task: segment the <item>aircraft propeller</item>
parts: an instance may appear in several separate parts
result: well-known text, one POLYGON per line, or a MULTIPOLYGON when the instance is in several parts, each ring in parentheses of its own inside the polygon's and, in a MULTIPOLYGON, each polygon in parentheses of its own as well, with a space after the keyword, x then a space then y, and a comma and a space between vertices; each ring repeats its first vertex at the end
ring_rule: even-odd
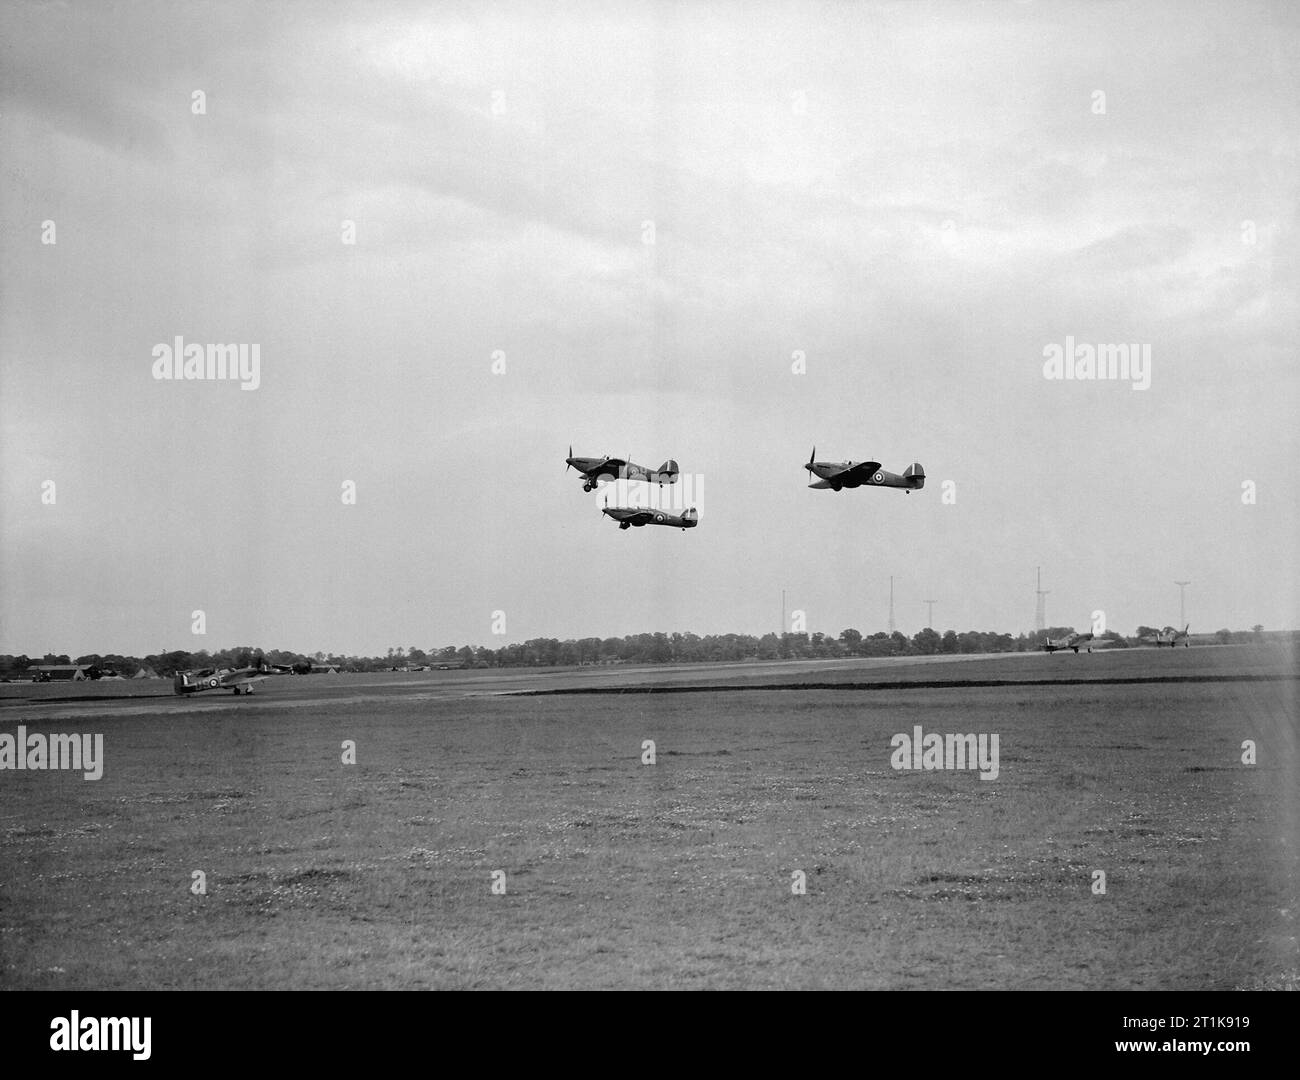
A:
POLYGON ((572 450, 572 446, 570 443, 569 448, 568 458, 566 458, 566 474, 571 467, 571 462, 570 460, 573 456, 572 450))
POLYGON ((812 472, 812 466, 815 460, 815 445, 814 445, 811 452, 809 460, 805 468, 812 472))

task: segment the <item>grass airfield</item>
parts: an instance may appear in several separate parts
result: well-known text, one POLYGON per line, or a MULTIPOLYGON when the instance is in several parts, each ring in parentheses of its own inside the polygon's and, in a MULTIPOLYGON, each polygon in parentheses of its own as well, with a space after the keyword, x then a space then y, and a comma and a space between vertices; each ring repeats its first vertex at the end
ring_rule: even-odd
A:
POLYGON ((1174 989, 1295 988, 1300 965, 1296 913, 1300 882, 1295 650, 1265 646, 956 658, 271 678, 252 696, 172 697, 168 682, 0 685, 0 731, 103 732, 104 779, 59 772, 0 772, 0 986, 7 988, 911 988, 1174 989), (982 782, 974 772, 894 771, 889 739, 920 724, 926 732, 1000 734, 1000 776, 982 782), (1243 740, 1255 740, 1258 764, 1241 764, 1243 740), (343 740, 356 740, 356 765, 341 763, 343 740), (807 895, 791 894, 792 871, 805 872, 807 895), (654 740, 657 763, 642 765, 643 741, 654 740), (206 896, 191 892, 193 871, 206 874, 206 896), (1093 893, 1095 870, 1106 872, 1105 895, 1093 893), (504 871, 505 895, 492 893, 495 870, 504 871))

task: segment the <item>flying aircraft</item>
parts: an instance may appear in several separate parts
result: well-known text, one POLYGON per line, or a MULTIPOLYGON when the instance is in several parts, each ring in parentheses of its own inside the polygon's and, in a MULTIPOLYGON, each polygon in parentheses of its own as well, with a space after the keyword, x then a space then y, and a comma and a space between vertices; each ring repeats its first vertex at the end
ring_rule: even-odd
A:
POLYGON ((571 466, 581 473, 584 481, 583 490, 590 493, 601 479, 615 480, 621 478, 632 481, 656 482, 660 484, 677 482, 679 468, 676 460, 668 459, 655 471, 626 460, 605 456, 600 458, 590 457, 574 457, 571 445, 566 460, 566 471, 571 466))
POLYGON ((1048 653, 1052 653, 1059 650, 1072 649, 1074 653, 1078 654, 1080 646, 1084 646, 1089 653, 1092 651, 1093 633, 1087 633, 1083 634, 1071 633, 1064 637, 1059 639, 1048 638, 1040 647, 1048 653))
POLYGON ((1144 636, 1141 641, 1159 646, 1167 645, 1172 648, 1181 642, 1185 647, 1189 647, 1188 633, 1190 624, 1188 623, 1181 631, 1171 626, 1167 626, 1153 635, 1144 636))
POLYGON ((205 669, 187 672, 179 672, 175 675, 173 685, 174 693, 181 696, 213 690, 224 689, 232 690, 235 695, 253 693, 252 684, 277 673, 265 664, 259 655, 254 666, 237 669, 205 669))
POLYGON ((910 464, 900 476, 882 469, 879 462, 872 461, 858 462, 849 461, 836 463, 815 461, 815 446, 804 468, 819 479, 807 486, 816 489, 830 489, 835 491, 863 486, 891 487, 904 489, 906 493, 923 488, 925 481, 925 471, 919 463, 910 464))
POLYGON ((694 506, 678 515, 661 510, 639 507, 620 507, 610 508, 607 504, 601 512, 619 522, 619 529, 624 530, 634 526, 639 527, 651 524, 687 529, 697 527, 699 514, 694 506))

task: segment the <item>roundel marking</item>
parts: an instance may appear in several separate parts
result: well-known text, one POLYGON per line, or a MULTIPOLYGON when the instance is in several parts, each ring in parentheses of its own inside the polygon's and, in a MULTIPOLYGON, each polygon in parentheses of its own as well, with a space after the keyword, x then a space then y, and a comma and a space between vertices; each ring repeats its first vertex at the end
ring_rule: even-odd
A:
POLYGON ((655 522, 663 522, 665 519, 663 513, 655 513, 655 522))
POLYGON ((877 471, 872 478, 874 483, 879 484, 883 482, 883 472, 877 471))
POLYGON ((216 677, 208 679, 208 683, 209 687, 215 687, 219 685, 219 681, 216 677))

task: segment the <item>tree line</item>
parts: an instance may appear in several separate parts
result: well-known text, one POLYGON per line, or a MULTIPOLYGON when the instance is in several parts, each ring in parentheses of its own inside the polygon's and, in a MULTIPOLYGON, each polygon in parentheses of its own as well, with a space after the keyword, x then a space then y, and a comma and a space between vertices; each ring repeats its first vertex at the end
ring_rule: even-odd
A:
MULTIPOLYGON (((516 667, 632 663, 738 662, 787 659, 818 659, 1028 652, 1038 650, 1046 636, 1058 638, 1074 632, 1072 627, 1054 627, 1042 632, 1013 634, 990 631, 938 632, 928 627, 909 637, 900 632, 865 635, 849 627, 836 636, 817 633, 695 635, 691 633, 645 633, 621 637, 569 639, 538 638, 493 649, 482 646, 447 646, 425 650, 414 646, 389 648, 384 656, 360 656, 268 650, 245 646, 212 652, 176 650, 140 657, 117 654, 86 654, 72 659, 66 654, 47 654, 42 657, 0 655, 0 677, 27 679, 29 666, 43 664, 85 664, 129 678, 143 669, 167 678, 180 671, 248 667, 261 655, 268 664, 305 667, 314 663, 336 665, 341 671, 366 672, 432 667, 516 667)), ((1222 645, 1260 640, 1262 627, 1257 626, 1250 631, 1219 630, 1214 636, 1222 645)), ((1111 641, 1110 648, 1131 647, 1156 630, 1143 626, 1130 638, 1112 631, 1100 636, 1111 641)))

